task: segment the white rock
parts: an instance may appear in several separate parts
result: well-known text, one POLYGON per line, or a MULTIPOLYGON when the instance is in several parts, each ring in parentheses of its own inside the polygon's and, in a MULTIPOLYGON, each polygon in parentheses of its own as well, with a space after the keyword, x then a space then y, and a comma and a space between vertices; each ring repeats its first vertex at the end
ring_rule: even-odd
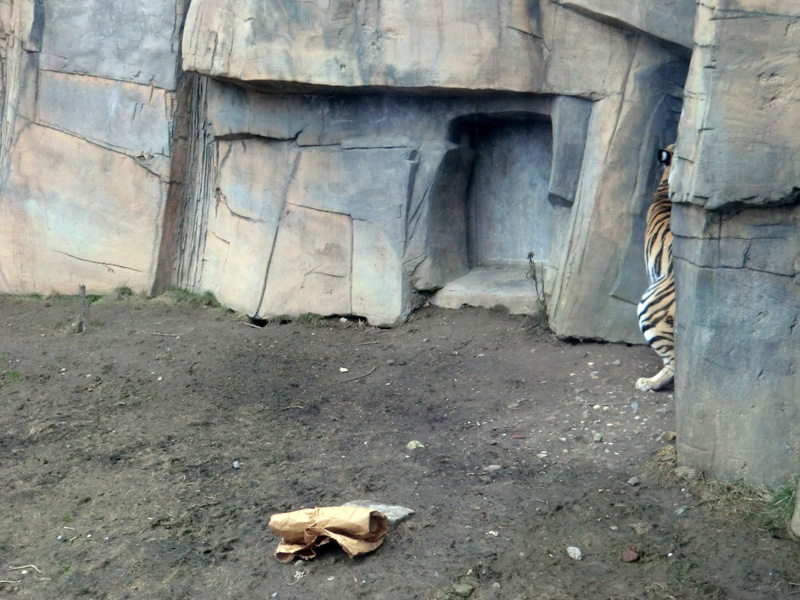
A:
POLYGON ((574 560, 578 561, 582 560, 583 556, 581 550, 577 547, 573 546, 569 546, 567 549, 567 555, 574 560))
POLYGON ((365 500, 359 500, 346 503, 345 506, 354 506, 361 507, 380 512, 386 516, 389 526, 393 527, 415 514, 414 510, 409 508, 397 505, 391 505, 365 500))

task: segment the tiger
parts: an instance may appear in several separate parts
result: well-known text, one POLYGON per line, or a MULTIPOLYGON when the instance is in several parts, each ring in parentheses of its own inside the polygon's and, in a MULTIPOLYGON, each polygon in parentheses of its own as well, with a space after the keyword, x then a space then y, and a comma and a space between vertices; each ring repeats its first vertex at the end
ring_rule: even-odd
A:
POLYGON ((644 256, 650 284, 638 305, 638 319, 641 330, 652 349, 662 358, 664 365, 660 372, 649 378, 639 378, 635 387, 641 391, 660 390, 674 382, 675 364, 674 339, 675 287, 672 254, 673 237, 670 226, 671 209, 672 205, 669 195, 669 178, 675 145, 671 145, 658 151, 658 160, 665 167, 652 204, 647 211, 644 256))

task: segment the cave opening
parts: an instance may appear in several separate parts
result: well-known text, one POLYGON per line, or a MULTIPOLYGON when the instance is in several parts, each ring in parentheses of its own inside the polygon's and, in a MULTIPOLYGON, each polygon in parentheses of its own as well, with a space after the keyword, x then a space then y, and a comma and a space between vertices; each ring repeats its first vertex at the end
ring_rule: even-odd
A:
POLYGON ((461 255, 454 263, 460 266, 451 273, 441 290, 435 294, 433 301, 446 306, 466 304, 485 306, 503 306, 513 313, 528 313, 535 304, 537 289, 529 275, 529 256, 533 254, 539 276, 544 278, 545 291, 549 295, 569 208, 551 200, 550 181, 553 158, 553 129, 549 115, 530 113, 511 113, 486 115, 468 115, 455 120, 451 125, 449 139, 461 149, 464 185, 448 188, 449 201, 457 206, 449 210, 450 224, 457 232, 452 237, 463 236, 463 242, 453 238, 452 245, 461 255), (459 209, 463 214, 452 217, 459 209))

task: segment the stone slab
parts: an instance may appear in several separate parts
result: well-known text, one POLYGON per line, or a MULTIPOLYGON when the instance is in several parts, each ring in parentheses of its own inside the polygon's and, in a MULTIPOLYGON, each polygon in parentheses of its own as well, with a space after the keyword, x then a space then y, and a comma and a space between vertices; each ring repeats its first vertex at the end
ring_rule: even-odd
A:
POLYGON ((311 313, 323 315, 351 315, 352 221, 348 216, 308 208, 286 203, 269 263, 269 269, 263 298, 254 316, 264 318, 311 313))
POLYGON ((688 49, 693 48, 693 30, 696 0, 647 0, 636 2, 629 0, 555 0, 561 5, 587 14, 598 20, 641 31, 658 38, 683 46, 688 49))
POLYGON ((392 244, 385 231, 379 226, 368 221, 353 219, 352 313, 366 317, 370 325, 385 327, 395 326, 404 321, 411 308, 404 305, 404 275, 402 261, 397 247, 392 244))
POLYGON ((414 515, 415 511, 412 509, 397 505, 393 505, 365 500, 346 502, 345 506, 353 506, 365 508, 371 510, 380 512, 386 516, 390 527, 394 527, 414 515))
MULTIPOLYGON (((527 269, 504 267, 482 267, 472 269, 465 275, 449 282, 429 299, 432 304, 446 308, 457 309, 466 305, 487 308, 504 307, 510 314, 531 314, 536 306, 536 291, 533 280, 526 278, 527 269)), ((545 286, 553 275, 542 265, 545 276, 545 286)))
POLYGON ((800 97, 797 93, 797 74, 800 70, 800 22, 796 6, 762 13, 763 1, 722 1, 698 7, 696 38, 697 48, 693 55, 687 86, 687 92, 676 151, 677 159, 673 173, 675 201, 695 203, 712 210, 739 205, 764 205, 797 202, 800 198, 800 145, 795 132, 800 128, 800 97))
POLYGON ((635 46, 627 32, 556 4, 547 3, 542 5, 543 18, 548 25, 542 32, 547 46, 546 90, 552 93, 596 99, 621 92, 626 83, 627 75, 634 54, 635 46))
POLYGON ((522 120, 518 118, 475 124, 471 141, 475 156, 471 171, 467 200, 469 216, 469 256, 471 266, 509 265, 526 266, 529 253, 533 252, 538 260, 549 261, 552 244, 561 242, 555 237, 563 230, 557 218, 562 214, 548 199, 549 183, 552 166, 553 131, 549 120, 522 120))
POLYGON ((171 90, 175 89, 178 63, 179 20, 182 15, 181 0, 47 0, 44 4, 44 32, 41 59, 42 69, 68 73, 85 74, 144 84, 171 90))
POLYGON ((570 204, 574 202, 581 173, 589 122, 591 117, 592 103, 583 99, 566 96, 559 96, 553 99, 552 115, 553 141, 551 169, 549 179, 549 199, 553 202, 570 204))
POLYGON ((347 214, 356 219, 375 223, 384 231, 391 246, 397 254, 401 254, 405 239, 406 211, 417 161, 413 152, 406 148, 387 148, 344 150, 333 148, 308 148, 301 153, 294 179, 294 183, 289 189, 287 201, 294 204, 332 213, 347 214))
MULTIPOLYGON (((64 74, 51 71, 42 71, 39 76, 39 86, 37 102, 37 118, 39 122, 96 143, 136 156, 170 155, 170 136, 173 112, 172 96, 161 89, 98 77, 64 74)), ((169 172, 167 162, 166 173, 161 174, 167 179, 169 172)))
POLYGON ((268 266, 285 201, 284 194, 297 160, 297 148, 291 143, 267 142, 258 138, 218 142, 219 167, 216 197, 208 217, 206 242, 200 288, 214 292, 218 300, 227 306, 252 315, 258 310, 266 280, 268 266))
MULTIPOLYGON (((800 316, 800 259, 800 236, 797 232, 800 207, 747 208, 724 216, 724 226, 716 228, 729 236, 684 237, 685 227, 678 227, 673 248, 678 296, 676 316, 676 353, 678 357, 675 394, 676 398, 679 462, 717 477, 780 486, 800 470, 800 405, 797 400, 800 389, 797 367, 800 362, 800 338, 795 330, 800 316), (793 232, 773 238, 769 233, 769 228, 793 226, 793 232), (742 251, 735 263, 723 249, 731 245, 742 251), (760 238, 762 225, 767 237, 760 238)), ((695 205, 679 204, 672 208, 678 224, 691 220, 702 221, 707 211, 695 205)))
POLYGON ((0 291, 8 293, 75 293, 79 284, 85 283, 90 293, 106 293, 124 284, 135 290, 149 292, 152 284, 161 233, 161 222, 168 187, 130 158, 50 128, 30 125, 19 136, 13 150, 7 183, 0 198, 0 209, 5 216, 0 222, 0 291))
POLYGON ((432 143, 422 144, 420 152, 420 166, 416 174, 409 213, 404 263, 412 285, 419 290, 436 290, 449 281, 464 274, 469 270, 467 245, 468 231, 465 204, 474 152, 466 146, 446 142, 432 143))
POLYGON ((623 95, 617 97, 611 96, 593 103, 582 166, 581 181, 567 219, 569 223, 562 237, 564 253, 559 259, 558 277, 552 289, 551 326, 560 335, 644 344, 636 314, 636 306, 648 284, 643 256, 645 215, 655 192, 658 176, 656 150, 674 139, 677 123, 673 110, 680 106, 675 89, 688 66, 668 50, 645 37, 640 37, 635 46, 623 95))
POLYGON ((189 7, 183 42, 183 69, 211 76, 255 82, 284 82, 323 86, 416 88, 423 87, 534 90, 541 86, 543 65, 542 46, 532 33, 539 29, 525 3, 515 0, 502 0, 498 3, 471 2, 468 10, 450 0, 433 0, 423 4, 397 0, 367 3, 289 0, 194 0, 189 7), (503 55, 515 60, 502 60, 503 55))

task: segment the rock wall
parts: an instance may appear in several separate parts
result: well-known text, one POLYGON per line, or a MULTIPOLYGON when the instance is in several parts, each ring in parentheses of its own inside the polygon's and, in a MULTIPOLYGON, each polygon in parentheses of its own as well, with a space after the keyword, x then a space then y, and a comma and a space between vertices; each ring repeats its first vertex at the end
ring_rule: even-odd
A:
POLYGON ((673 226, 677 292, 677 355, 676 396, 678 421, 678 455, 681 462, 721 477, 781 485, 800 470, 800 334, 795 330, 800 316, 800 236, 798 232, 800 189, 800 66, 800 5, 792 1, 720 0, 699 5, 695 49, 686 88, 685 114, 681 121, 672 185, 674 193, 673 226))
MULTIPOLYGON (((396 0, 378 3, 197 0, 190 5, 184 35, 183 68, 221 81, 208 85, 201 104, 207 111, 193 163, 203 166, 197 191, 185 197, 178 283, 191 289, 212 289, 225 303, 262 318, 309 311, 325 314, 357 313, 382 326, 398 323, 419 301, 418 293, 437 289, 482 264, 523 267, 531 250, 545 271, 553 323, 561 334, 639 342, 634 307, 645 281, 641 261, 641 222, 655 174, 651 158, 654 148, 674 138, 689 51, 666 42, 682 19, 676 16, 653 29, 643 21, 624 28, 559 3, 506 0, 495 5, 473 1, 468 10, 440 0, 423 5, 396 0), (591 269, 582 268, 585 255, 597 258, 591 269), (276 166, 269 174, 257 169, 264 161, 276 166)), ((508 276, 524 280, 524 269, 508 276)))
POLYGON ((222 0, 175 1, 5 0, 3 60, 2 207, 9 217, 0 224, 0 290, 10 292, 71 292, 80 281, 99 293, 123 285, 152 293, 171 284, 216 294, 225 303, 259 318, 308 312, 363 315, 373 324, 392 325, 405 318, 422 297, 482 264, 518 267, 505 277, 522 286, 528 251, 534 253, 544 273, 553 324, 562 335, 640 341, 632 308, 644 283, 639 235, 653 177, 651 150, 673 137, 689 52, 675 44, 688 25, 679 10, 657 20, 658 3, 644 0, 629 24, 620 19, 616 5, 517 0, 459 6, 440 0, 420 4, 394 0, 379 3, 222 0), (584 255, 597 260, 584 269, 584 255))
POLYGON ((80 282, 99 294, 123 285, 146 290, 152 289, 161 249, 165 209, 171 186, 173 124, 177 84, 179 28, 183 15, 182 3, 171 0, 140 2, 97 0, 7 0, 3 2, 2 75, 3 122, 0 161, 0 291, 16 293, 74 292, 80 282))

